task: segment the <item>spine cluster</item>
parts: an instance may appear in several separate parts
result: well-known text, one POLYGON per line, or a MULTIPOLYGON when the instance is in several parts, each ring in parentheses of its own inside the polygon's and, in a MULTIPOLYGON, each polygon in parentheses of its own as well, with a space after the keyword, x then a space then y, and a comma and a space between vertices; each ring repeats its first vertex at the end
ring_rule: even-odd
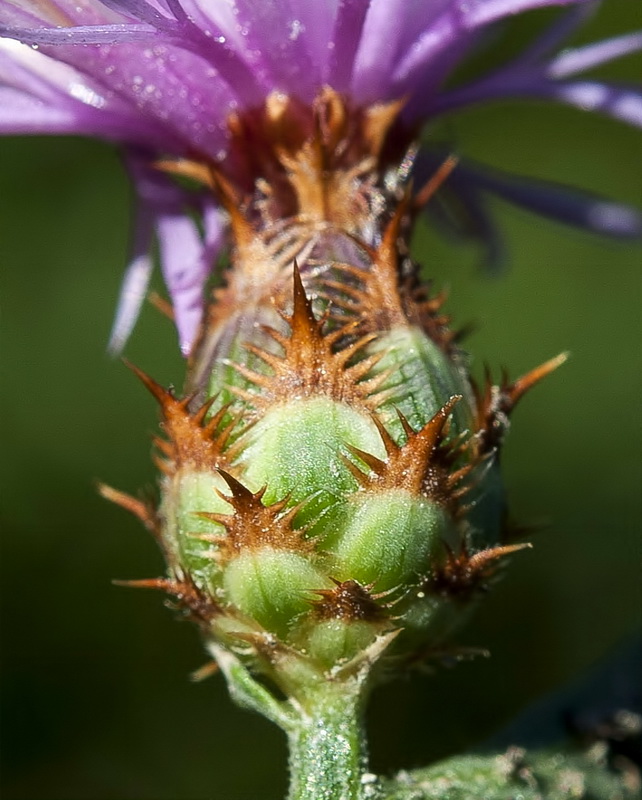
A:
POLYGON ((156 509, 107 488, 104 493, 136 513, 155 534, 167 559, 168 577, 141 583, 172 593, 178 606, 198 623, 205 636, 294 694, 310 682, 367 671, 393 654, 397 664, 442 647, 444 637, 487 582, 502 557, 524 545, 508 544, 498 457, 511 409, 527 389, 561 362, 555 359, 517 381, 477 386, 470 378, 441 297, 422 284, 407 247, 418 200, 425 201, 430 191, 412 195, 399 146, 393 148, 398 105, 351 116, 340 97, 327 90, 306 118, 300 109, 269 101, 262 113, 230 124, 240 143, 261 140, 264 157, 257 174, 237 181, 210 165, 171 165, 172 170, 202 175, 229 211, 232 235, 231 264, 224 287, 215 290, 208 321, 190 366, 187 396, 179 399, 136 370, 161 407, 163 435, 156 440, 162 497, 156 509))

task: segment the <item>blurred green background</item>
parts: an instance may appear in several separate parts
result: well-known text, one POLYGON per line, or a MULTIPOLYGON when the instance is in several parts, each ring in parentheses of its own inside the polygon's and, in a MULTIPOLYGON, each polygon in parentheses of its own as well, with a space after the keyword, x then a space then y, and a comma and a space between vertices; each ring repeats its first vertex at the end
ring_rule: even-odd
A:
MULTIPOLYGON (((2 364, 3 668, 4 797, 8 800, 159 800, 280 798, 287 786, 283 735, 262 719, 232 707, 221 677, 190 684, 187 674, 205 661, 195 629, 175 623, 158 594, 115 588, 110 579, 156 576, 163 568, 154 544, 133 518, 96 496, 96 478, 131 492, 154 482, 149 439, 157 423, 155 403, 122 364, 104 353, 127 251, 131 194, 114 149, 85 140, 36 138, 0 140, 0 253, 4 312, 2 364)), ((378 771, 415 766, 487 737, 528 702, 583 671, 639 625, 640 431, 640 250, 635 246, 588 237, 498 203, 495 209, 512 255, 509 271, 499 279, 487 278, 476 269, 480 254, 472 248, 456 249, 425 229, 418 234, 416 253, 439 285, 451 285, 449 308, 459 323, 479 323, 467 343, 477 375, 485 361, 516 376, 564 349, 573 352, 569 363, 530 395, 517 411, 503 462, 513 512, 520 521, 549 522, 532 552, 519 555, 458 642, 490 648, 493 656, 427 676, 411 676, 376 692, 370 715, 373 765, 378 771)), ((628 202, 640 204, 640 135, 623 125, 562 107, 516 103, 476 109, 451 121, 447 129, 462 152, 505 169, 574 184, 628 202)), ((183 370, 171 324, 147 306, 126 355, 161 382, 181 385, 183 370)), ((628 0, 612 0, 581 34, 581 41, 621 33, 639 25, 639 8, 628 0)), ((516 22, 488 55, 494 60, 513 52, 543 19, 536 15, 516 22)), ((637 65, 631 58, 600 72, 613 78, 631 79, 637 65)))

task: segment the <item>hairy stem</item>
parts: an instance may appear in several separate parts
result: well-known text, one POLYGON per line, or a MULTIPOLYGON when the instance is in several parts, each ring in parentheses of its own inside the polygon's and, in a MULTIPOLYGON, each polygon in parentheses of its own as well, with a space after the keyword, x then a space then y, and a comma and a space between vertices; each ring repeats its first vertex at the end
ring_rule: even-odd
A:
POLYGON ((373 800, 380 797, 378 780, 368 773, 365 732, 363 725, 363 701, 358 683, 349 683, 330 683, 315 689, 308 702, 305 711, 289 732, 291 785, 288 800, 373 800))

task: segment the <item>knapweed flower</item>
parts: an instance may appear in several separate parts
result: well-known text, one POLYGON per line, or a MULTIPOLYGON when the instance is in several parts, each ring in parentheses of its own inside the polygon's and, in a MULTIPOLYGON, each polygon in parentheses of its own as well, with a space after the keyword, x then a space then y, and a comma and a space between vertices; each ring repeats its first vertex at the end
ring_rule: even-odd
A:
MULTIPOLYGON (((325 87, 343 97, 350 114, 366 115, 381 103, 403 102, 393 136, 386 137, 387 159, 404 150, 425 122, 468 105, 503 98, 547 98, 598 111, 638 125, 642 124, 642 98, 637 90, 581 77, 585 71, 641 47, 642 35, 633 34, 557 53, 559 46, 594 3, 575 0, 335 0, 331 2, 215 0, 0 0, 0 49, 0 131, 7 133, 66 133, 96 136, 126 144, 126 160, 140 198, 132 259, 126 275, 111 345, 119 350, 129 334, 143 300, 152 267, 150 248, 154 236, 158 239, 163 272, 173 304, 182 350, 189 353, 203 319, 204 285, 227 241, 228 217, 210 192, 185 191, 154 166, 160 160, 183 158, 216 169, 245 191, 259 179, 270 180, 268 166, 260 160, 263 132, 252 130, 252 121, 269 100, 271 109, 289 102, 288 125, 300 130, 307 110, 325 87), (576 6, 514 61, 465 85, 445 89, 445 81, 475 47, 488 27, 506 17, 531 9, 556 5, 576 6)), ((462 161, 452 174, 449 187, 473 228, 493 243, 493 232, 483 202, 489 191, 535 211, 599 232, 630 236, 640 232, 640 219, 627 208, 558 187, 529 183, 462 161)), ((425 147, 413 163, 418 175, 429 173, 443 156, 425 147)), ((287 146, 289 132, 284 130, 280 147, 287 146)))
POLYGON ((183 349, 189 356, 186 396, 178 397, 135 369, 161 407, 163 435, 155 439, 161 476, 159 504, 147 503, 103 486, 103 494, 137 514, 156 537, 167 563, 167 576, 137 583, 170 592, 180 610, 196 622, 237 698, 278 722, 291 736, 294 800, 364 800, 378 793, 366 770, 360 712, 372 681, 419 662, 441 648, 451 629, 466 616, 502 560, 525 545, 513 543, 497 459, 514 406, 528 389, 564 361, 560 355, 516 381, 474 383, 439 295, 423 284, 407 247, 414 221, 440 185, 452 191, 470 215, 483 218, 482 192, 491 191, 542 212, 604 231, 632 234, 638 223, 628 210, 602 201, 576 199, 559 187, 552 194, 422 147, 419 138, 423 122, 464 105, 504 96, 550 97, 642 124, 641 99, 633 90, 574 78, 581 71, 641 46, 642 36, 628 36, 554 56, 562 35, 582 17, 587 3, 556 0, 339 0, 335 2, 222 0, 2 0, 2 125, 6 132, 94 133, 122 143, 141 200, 135 250, 116 324, 114 344, 121 344, 135 319, 150 273, 149 241, 156 235, 183 349), (465 86, 444 90, 444 83, 489 25, 512 13, 549 5, 577 6, 514 62, 465 86), (228 247, 229 266, 203 312, 205 282, 222 248, 228 247))

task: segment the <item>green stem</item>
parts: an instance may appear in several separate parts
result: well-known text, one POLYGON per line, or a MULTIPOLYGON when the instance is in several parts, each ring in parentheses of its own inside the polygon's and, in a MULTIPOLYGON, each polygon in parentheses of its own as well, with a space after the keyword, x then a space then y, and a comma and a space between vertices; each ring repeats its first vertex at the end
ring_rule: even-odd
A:
POLYGON ((363 704, 359 681, 349 681, 345 683, 328 683, 315 688, 306 698, 306 708, 288 732, 290 751, 290 768, 291 782, 288 800, 374 800, 380 796, 378 779, 368 773, 365 732, 363 725, 363 704))
POLYGON ((227 680, 231 695, 239 705, 258 712, 274 722, 286 732, 289 741, 291 782, 288 800, 381 800, 381 785, 378 778, 368 772, 366 739, 363 721, 365 676, 361 674, 343 675, 341 680, 320 679, 313 680, 308 672, 290 671, 288 685, 281 687, 291 700, 279 700, 243 666, 235 655, 211 641, 208 648, 217 661, 227 680))

